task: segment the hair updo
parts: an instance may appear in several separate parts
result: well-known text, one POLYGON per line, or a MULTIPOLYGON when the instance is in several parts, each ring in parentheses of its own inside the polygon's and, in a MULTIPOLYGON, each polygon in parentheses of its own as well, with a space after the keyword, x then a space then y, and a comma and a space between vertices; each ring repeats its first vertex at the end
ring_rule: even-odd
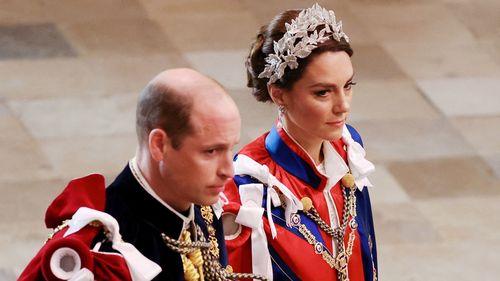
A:
MULTIPOLYGON (((301 10, 287 10, 274 17, 268 25, 262 26, 256 37, 255 41, 252 45, 246 62, 247 76, 247 86, 252 88, 252 93, 257 100, 263 102, 272 101, 267 89, 267 84, 270 78, 258 78, 259 74, 264 70, 266 63, 265 58, 270 54, 274 53, 274 41, 279 41, 283 36, 286 31, 285 23, 289 23, 298 16, 301 10)), ((311 54, 303 59, 297 58, 298 66, 296 69, 286 69, 283 76, 274 83, 278 87, 289 90, 293 87, 294 83, 301 78, 306 67, 314 57, 324 52, 328 52, 345 51, 349 56, 353 56, 353 51, 349 43, 343 37, 340 42, 332 38, 322 43, 319 43, 317 48, 313 50, 311 54)), ((316 30, 322 29, 325 26, 321 25, 316 30)))

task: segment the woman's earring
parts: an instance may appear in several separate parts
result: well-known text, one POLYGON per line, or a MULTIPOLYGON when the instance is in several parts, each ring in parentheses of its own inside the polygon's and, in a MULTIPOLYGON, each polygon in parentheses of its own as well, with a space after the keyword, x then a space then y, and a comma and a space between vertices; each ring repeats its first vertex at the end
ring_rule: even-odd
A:
POLYGON ((286 124, 284 123, 286 122, 285 119, 284 115, 286 111, 286 107, 283 105, 279 105, 278 108, 278 119, 280 127, 285 127, 286 124))

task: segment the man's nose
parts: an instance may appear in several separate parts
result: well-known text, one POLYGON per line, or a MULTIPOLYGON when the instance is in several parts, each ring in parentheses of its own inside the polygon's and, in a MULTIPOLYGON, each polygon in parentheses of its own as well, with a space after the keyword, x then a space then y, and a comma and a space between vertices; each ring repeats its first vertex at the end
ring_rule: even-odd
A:
POLYGON ((219 176, 226 178, 231 178, 234 176, 234 172, 233 159, 232 151, 229 151, 221 160, 221 161, 219 169, 219 176))

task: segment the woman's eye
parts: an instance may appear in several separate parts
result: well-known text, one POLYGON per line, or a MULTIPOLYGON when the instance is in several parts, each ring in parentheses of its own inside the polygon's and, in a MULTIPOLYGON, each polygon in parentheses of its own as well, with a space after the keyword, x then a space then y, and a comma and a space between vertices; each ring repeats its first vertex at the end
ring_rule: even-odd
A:
POLYGON ((316 91, 315 94, 316 96, 321 97, 326 96, 328 94, 328 90, 319 90, 321 91, 316 91))

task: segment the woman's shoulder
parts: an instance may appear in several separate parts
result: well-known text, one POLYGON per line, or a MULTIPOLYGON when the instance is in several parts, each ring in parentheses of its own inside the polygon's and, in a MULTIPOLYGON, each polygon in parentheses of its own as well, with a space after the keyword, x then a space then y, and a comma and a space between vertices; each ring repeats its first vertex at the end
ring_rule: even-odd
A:
POLYGON ((346 126, 353 140, 360 144, 362 147, 363 145, 363 143, 362 138, 360 134, 352 125, 348 124, 346 124, 346 126))
POLYGON ((238 155, 241 154, 245 155, 262 164, 262 160, 266 159, 269 157, 269 153, 267 151, 265 147, 265 139, 268 134, 268 132, 267 132, 252 141, 242 147, 240 151, 236 154, 238 155))

